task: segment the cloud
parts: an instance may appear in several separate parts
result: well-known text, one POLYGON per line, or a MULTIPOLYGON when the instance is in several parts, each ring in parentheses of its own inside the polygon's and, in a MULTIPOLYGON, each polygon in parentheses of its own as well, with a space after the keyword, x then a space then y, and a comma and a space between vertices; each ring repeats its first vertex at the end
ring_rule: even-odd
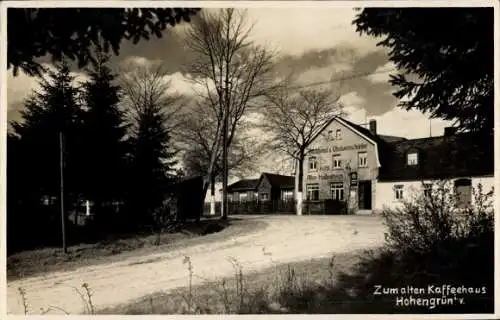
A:
POLYGON ((363 107, 366 100, 356 92, 352 91, 345 94, 340 97, 339 102, 343 104, 346 107, 351 107, 358 108, 363 107))
POLYGON ((346 118, 350 121, 358 124, 366 122, 367 112, 365 108, 366 99, 359 95, 359 92, 351 91, 341 96, 339 101, 344 105, 344 110, 346 113, 346 118))
POLYGON ((371 117, 370 118, 377 120, 377 131, 381 134, 399 136, 412 139, 429 137, 432 133, 432 136, 439 136, 444 134, 444 128, 453 124, 453 122, 440 119, 430 119, 428 114, 425 114, 417 110, 413 110, 407 111, 396 106, 394 109, 379 116, 371 117))
POLYGON ((390 79, 389 74, 390 76, 390 71, 394 71, 396 68, 394 64, 394 63, 390 62, 390 61, 385 64, 386 65, 380 66, 370 75, 368 77, 369 80, 375 83, 387 83, 390 79))
POLYGON ((158 65, 162 63, 162 60, 156 59, 149 59, 145 57, 141 56, 130 56, 123 59, 120 64, 127 66, 128 65, 135 65, 143 67, 151 67, 155 65, 158 65))
POLYGON ((348 44, 354 46, 364 53, 377 50, 376 45, 377 41, 371 37, 361 36, 357 33, 352 23, 356 13, 353 8, 339 7, 312 7, 302 6, 300 7, 277 7, 251 8, 247 10, 249 19, 255 23, 252 33, 252 37, 256 42, 264 45, 270 44, 284 54, 299 55, 311 49, 320 50, 330 48, 334 46, 348 44))

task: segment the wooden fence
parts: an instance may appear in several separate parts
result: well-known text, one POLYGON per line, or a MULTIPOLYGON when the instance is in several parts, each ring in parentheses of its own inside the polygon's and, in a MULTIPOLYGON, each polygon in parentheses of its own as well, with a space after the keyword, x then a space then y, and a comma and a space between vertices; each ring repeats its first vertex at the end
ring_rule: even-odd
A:
MULTIPOLYGON (((275 200, 273 201, 257 201, 235 202, 229 202, 229 214, 296 214, 296 202, 293 200, 275 200)), ((303 201, 303 215, 311 214, 330 215, 346 214, 346 207, 345 202, 333 200, 324 200, 320 201, 303 201)), ((221 211, 221 202, 215 202, 215 212, 217 216, 221 211)), ((204 203, 204 214, 207 215, 210 213, 210 203, 204 203)))

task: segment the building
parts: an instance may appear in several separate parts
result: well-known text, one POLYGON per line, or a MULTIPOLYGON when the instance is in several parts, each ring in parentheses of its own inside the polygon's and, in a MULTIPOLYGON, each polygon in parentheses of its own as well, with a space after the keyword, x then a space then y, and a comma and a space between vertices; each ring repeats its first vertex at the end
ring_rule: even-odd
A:
POLYGON ((263 172, 259 179, 246 179, 240 180, 228 186, 228 201, 235 202, 266 201, 285 200, 293 200, 294 196, 294 192, 295 178, 292 176, 287 176, 263 172))
POLYGON ((228 197, 228 201, 233 202, 238 202, 253 201, 258 199, 257 189, 257 185, 260 179, 242 179, 232 184, 227 187, 228 197))
POLYGON ((308 156, 304 164, 304 177, 303 182, 304 198, 307 202, 322 201, 328 199, 335 199, 347 202, 351 208, 359 212, 366 213, 386 207, 395 207, 413 191, 430 186, 433 181, 444 179, 453 180, 465 203, 473 201, 471 191, 472 187, 480 183, 487 189, 491 189, 494 183, 494 172, 493 133, 490 141, 480 141, 472 134, 456 133, 453 128, 447 128, 443 136, 418 139, 410 139, 377 134, 377 122, 371 119, 368 129, 341 118, 334 118, 316 137, 308 150, 308 156))

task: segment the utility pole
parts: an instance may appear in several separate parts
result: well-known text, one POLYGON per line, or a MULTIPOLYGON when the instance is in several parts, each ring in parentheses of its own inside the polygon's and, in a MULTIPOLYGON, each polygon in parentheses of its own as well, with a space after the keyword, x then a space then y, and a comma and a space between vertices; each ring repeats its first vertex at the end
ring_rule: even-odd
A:
POLYGON ((61 216, 62 238, 62 244, 63 252, 67 254, 66 238, 65 219, 64 196, 64 146, 63 135, 62 131, 60 132, 59 133, 59 138, 60 160, 60 200, 61 216))

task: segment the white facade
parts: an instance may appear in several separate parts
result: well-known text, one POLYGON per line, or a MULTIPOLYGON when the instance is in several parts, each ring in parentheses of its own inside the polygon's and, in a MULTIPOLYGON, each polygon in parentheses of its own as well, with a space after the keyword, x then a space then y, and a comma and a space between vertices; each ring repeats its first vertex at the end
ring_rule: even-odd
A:
MULTIPOLYGON (((384 182, 377 182, 377 195, 376 199, 375 210, 379 211, 385 208, 393 209, 396 208, 402 204, 402 200, 410 198, 418 193, 423 192, 424 184, 430 184, 438 182, 436 181, 427 180, 423 181, 406 181, 384 182), (402 190, 403 199, 397 199, 397 189, 402 190), (401 186, 401 188, 397 188, 397 186, 401 186)), ((483 188, 483 193, 487 193, 493 189, 495 182, 494 176, 489 176, 487 177, 468 177, 450 178, 449 181, 453 181, 461 179, 470 179, 471 181, 472 188, 476 189, 480 183, 483 188)), ((474 204, 474 195, 471 198, 471 203, 474 204)))

